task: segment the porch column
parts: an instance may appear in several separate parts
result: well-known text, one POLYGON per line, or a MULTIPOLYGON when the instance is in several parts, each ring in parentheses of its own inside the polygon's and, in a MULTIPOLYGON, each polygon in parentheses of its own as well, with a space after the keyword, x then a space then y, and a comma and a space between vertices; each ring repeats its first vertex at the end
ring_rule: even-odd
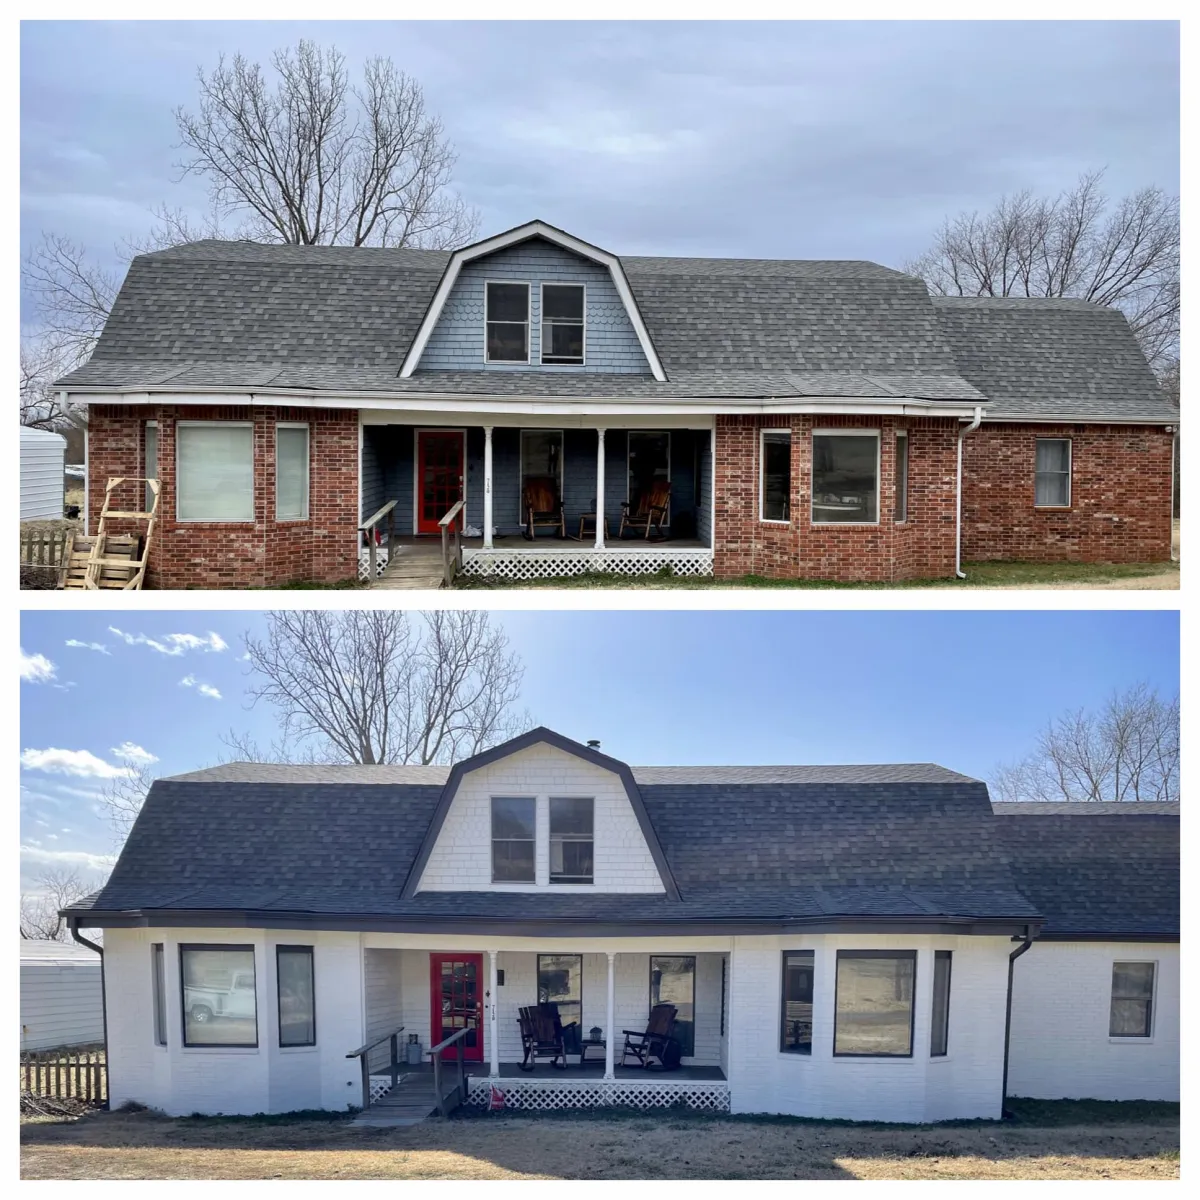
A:
POLYGON ((483 548, 490 551, 493 546, 493 426, 484 426, 485 439, 484 448, 484 487, 483 548))
POLYGON ((615 1025, 615 953, 610 951, 607 955, 607 1015, 605 1051, 605 1080, 612 1080, 616 1077, 614 1071, 616 1034, 615 1025))
MULTIPOLYGON (((490 1075, 494 1080, 500 1077, 500 1061, 498 1041, 498 973, 497 969, 498 951, 494 949, 489 949, 488 1032, 488 1042, 490 1050, 490 1075)), ((488 434, 488 445, 489 449, 488 460, 490 465, 490 428, 488 434)), ((490 498, 486 507, 490 509, 490 498)))
MULTIPOLYGON (((595 525, 596 529, 595 550, 601 551, 605 550, 604 533, 605 460, 605 428, 597 428, 598 439, 596 473, 596 502, 595 525)), ((611 983, 612 958, 610 954, 610 987, 611 983)))

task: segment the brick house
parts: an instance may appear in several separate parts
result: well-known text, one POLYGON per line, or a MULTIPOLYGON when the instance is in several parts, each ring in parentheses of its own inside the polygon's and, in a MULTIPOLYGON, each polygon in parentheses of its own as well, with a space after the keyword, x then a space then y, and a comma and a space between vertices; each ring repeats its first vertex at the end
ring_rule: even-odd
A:
POLYGON ((338 581, 365 572, 364 537, 377 541, 382 557, 412 555, 461 499, 465 572, 521 578, 598 571, 772 576, 884 582, 953 575, 963 559, 1120 562, 1169 559, 1174 411, 1162 397, 1122 313, 1071 299, 931 298, 919 279, 867 262, 620 257, 537 220, 455 252, 197 242, 134 259, 92 359, 58 383, 71 401, 88 404, 89 515, 94 522, 107 478, 153 476, 162 482, 159 532, 149 577, 159 587, 272 586, 295 580, 338 581), (359 530, 384 507, 389 518, 359 530))
POLYGON ((111 1105, 134 1101, 174 1114, 366 1109, 366 1121, 428 1114, 435 1102, 431 1054, 463 1047, 462 1100, 479 1106, 498 1088, 507 1107, 541 1109, 624 1105, 910 1122, 1000 1117, 1007 1077, 1011 1096, 1178 1098, 1178 805, 1005 806, 1019 816, 994 813, 985 784, 932 764, 814 767, 636 767, 541 728, 451 767, 225 765, 155 782, 104 889, 64 910, 72 931, 102 927, 111 1105), (528 1010, 550 1022, 534 1057, 528 1010), (659 1014, 645 1064, 632 1052, 659 1014))

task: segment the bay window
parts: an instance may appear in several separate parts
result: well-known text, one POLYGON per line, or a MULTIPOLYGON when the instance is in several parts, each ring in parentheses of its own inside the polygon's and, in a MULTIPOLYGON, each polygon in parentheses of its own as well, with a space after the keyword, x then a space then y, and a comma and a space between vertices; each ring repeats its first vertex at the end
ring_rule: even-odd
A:
POLYGON ((877 431, 840 430, 814 432, 812 439, 812 475, 811 518, 813 523, 845 523, 874 524, 878 522, 879 435, 877 431))
POLYGON ((258 1046, 254 951, 251 945, 180 945, 180 959, 184 1046, 258 1046))
POLYGON ((254 520, 254 473, 253 428, 250 423, 180 421, 176 427, 176 505, 178 521, 250 522, 254 520))
POLYGON ((280 1047, 315 1045, 315 1012, 313 946, 277 946, 277 975, 279 1042, 280 1047))
POLYGON ((916 951, 896 951, 838 950, 835 993, 834 1057, 912 1057, 916 951))

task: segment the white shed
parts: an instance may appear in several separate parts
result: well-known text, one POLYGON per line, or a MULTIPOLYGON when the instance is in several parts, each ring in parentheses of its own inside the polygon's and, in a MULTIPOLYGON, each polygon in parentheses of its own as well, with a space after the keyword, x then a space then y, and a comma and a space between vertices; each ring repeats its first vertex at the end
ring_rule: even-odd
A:
POLYGON ((21 1050, 33 1050, 101 1043, 104 1039, 100 956, 77 943, 21 939, 20 998, 21 1050))
POLYGON ((22 426, 20 432, 20 520, 62 519, 64 510, 64 467, 66 440, 61 434, 22 426))

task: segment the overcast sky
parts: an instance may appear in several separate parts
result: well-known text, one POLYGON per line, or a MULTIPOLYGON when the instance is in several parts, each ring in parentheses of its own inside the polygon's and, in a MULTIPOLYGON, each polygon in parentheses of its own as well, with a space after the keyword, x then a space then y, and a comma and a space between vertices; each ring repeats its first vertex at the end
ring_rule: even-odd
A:
POLYGON ((156 203, 203 211, 206 193, 199 182, 174 183, 174 106, 194 106, 196 68, 212 68, 223 51, 266 61, 271 51, 305 36, 339 47, 355 67, 371 54, 386 54, 419 80, 459 151, 456 187, 481 212, 484 236, 538 216, 618 253, 865 258, 896 266, 922 250, 945 214, 990 205, 1000 194, 1025 187, 1055 193, 1087 169, 1108 166, 1108 187, 1117 194, 1152 183, 1177 191, 1179 126, 1178 33, 1175 23, 428 23, 69 23, 25 22, 22 26, 22 242, 27 247, 44 229, 70 235, 114 266, 113 242, 145 231, 156 203))

